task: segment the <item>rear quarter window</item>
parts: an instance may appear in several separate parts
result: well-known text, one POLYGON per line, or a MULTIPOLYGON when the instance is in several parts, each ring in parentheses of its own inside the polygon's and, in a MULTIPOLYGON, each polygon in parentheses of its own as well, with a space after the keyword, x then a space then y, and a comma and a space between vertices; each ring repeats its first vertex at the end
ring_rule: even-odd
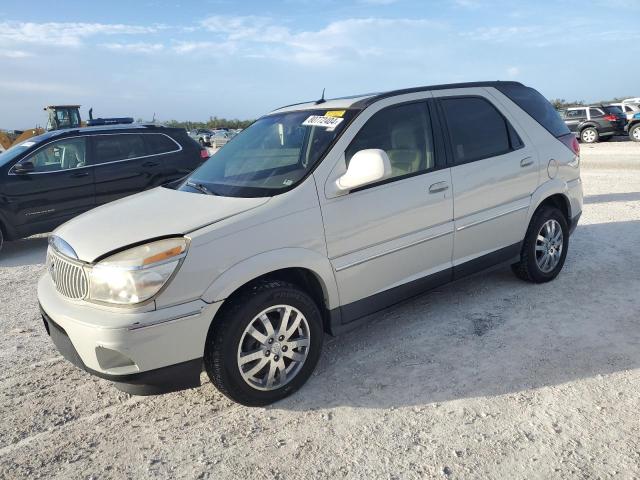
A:
POLYGON ((495 88, 505 95, 535 120, 555 137, 559 137, 570 133, 568 128, 558 113, 547 99, 534 89, 523 85, 511 84, 506 84, 502 85, 496 85, 495 88))
POLYGON ((164 134, 155 134, 145 134, 144 138, 147 144, 149 154, 153 154, 154 155, 168 153, 178 151, 181 147, 171 138, 164 134))

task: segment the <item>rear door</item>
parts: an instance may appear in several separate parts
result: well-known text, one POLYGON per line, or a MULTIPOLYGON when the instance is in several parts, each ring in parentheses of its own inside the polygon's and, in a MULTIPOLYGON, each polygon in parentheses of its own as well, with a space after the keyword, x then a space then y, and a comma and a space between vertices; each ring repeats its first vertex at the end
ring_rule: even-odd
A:
POLYGON ((565 124, 567 125, 570 131, 575 133, 579 133, 579 127, 587 118, 586 109, 572 109, 566 111, 564 115, 565 124))
POLYGON ((435 92, 449 141, 450 157, 453 163, 451 169, 454 197, 455 227, 453 261, 455 275, 462 275, 475 268, 472 261, 493 253, 490 264, 518 253, 531 197, 538 184, 538 158, 536 150, 524 141, 526 134, 516 123, 514 118, 505 107, 496 103, 484 89, 465 89, 463 96, 449 91, 435 92))
POLYGON ((99 205, 136 193, 163 183, 163 162, 160 156, 152 154, 149 150, 143 133, 119 133, 115 134, 101 134, 90 137, 92 146, 91 162, 95 167, 95 183, 96 203, 99 205))
POLYGON ((71 137, 47 143, 17 163, 32 162, 34 166, 34 172, 21 174, 15 173, 15 166, 10 169, 4 182, 5 186, 6 203, 13 218, 13 223, 21 236, 48 231, 73 217, 90 209, 95 205, 93 168, 87 165, 87 137, 71 137))
POLYGON ((162 162, 162 182, 164 183, 176 180, 181 178, 188 174, 201 164, 204 159, 200 154, 201 146, 185 133, 171 133, 179 139, 177 140, 165 133, 149 133, 144 135, 144 139, 150 153, 156 155, 162 162))

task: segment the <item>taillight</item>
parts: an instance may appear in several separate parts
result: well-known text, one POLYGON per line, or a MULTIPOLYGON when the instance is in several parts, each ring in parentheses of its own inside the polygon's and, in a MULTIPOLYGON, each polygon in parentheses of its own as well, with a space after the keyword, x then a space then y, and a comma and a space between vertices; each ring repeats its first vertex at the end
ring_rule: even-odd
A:
POLYGON ((618 119, 615 115, 611 114, 607 114, 609 115, 605 115, 604 118, 605 119, 611 122, 617 122, 618 120, 618 119))
POLYGON ((578 140, 574 134, 568 134, 557 138, 562 142, 562 143, 574 153, 574 155, 579 156, 580 152, 580 146, 578 140))
POLYGON ((202 148, 200 151, 200 155, 201 159, 207 159, 209 158, 209 154, 207 150, 208 149, 202 148))

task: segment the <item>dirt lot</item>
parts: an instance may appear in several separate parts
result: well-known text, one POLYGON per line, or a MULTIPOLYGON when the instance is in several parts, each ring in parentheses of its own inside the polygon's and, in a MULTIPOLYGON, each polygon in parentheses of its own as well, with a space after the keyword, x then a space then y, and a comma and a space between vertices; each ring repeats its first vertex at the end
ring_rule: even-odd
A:
POLYGON ((131 397, 114 389, 108 382, 92 378, 61 359, 47 337, 38 314, 34 284, 43 270, 45 239, 36 237, 8 245, 0 257, 0 478, 262 478, 266 479, 373 478, 640 478, 640 172, 640 144, 613 142, 583 148, 583 175, 586 197, 583 219, 573 238, 564 272, 551 284, 532 286, 515 279, 507 267, 442 288, 387 311, 367 327, 328 341, 316 374, 298 394, 268 409, 249 409, 235 405, 218 394, 208 382, 199 389, 156 397, 131 397))

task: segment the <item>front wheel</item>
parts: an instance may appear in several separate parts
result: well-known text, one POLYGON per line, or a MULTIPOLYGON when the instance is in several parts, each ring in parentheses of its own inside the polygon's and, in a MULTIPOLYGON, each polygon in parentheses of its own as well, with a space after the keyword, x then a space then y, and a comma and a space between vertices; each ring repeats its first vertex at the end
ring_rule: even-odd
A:
POLYGON ((640 142, 640 123, 639 123, 632 126, 629 131, 629 136, 631 140, 636 142, 640 142))
POLYGON ((583 143, 596 143, 599 139, 599 135, 597 129, 593 127, 588 127, 584 129, 583 129, 580 136, 583 143))
POLYGON ((204 357, 205 369, 213 384, 230 399, 247 406, 264 406, 284 398, 293 393, 305 383, 312 373, 320 356, 324 334, 319 309, 309 295, 292 284, 281 281, 265 281, 257 284, 230 301, 213 324, 207 338, 204 357))
POLYGON ((562 213, 557 208, 545 206, 539 209, 534 215, 530 223, 523 243, 520 261, 511 267, 516 276, 526 281, 537 283, 543 283, 555 279, 563 267, 567 254, 569 242, 569 230, 567 221, 562 213))

